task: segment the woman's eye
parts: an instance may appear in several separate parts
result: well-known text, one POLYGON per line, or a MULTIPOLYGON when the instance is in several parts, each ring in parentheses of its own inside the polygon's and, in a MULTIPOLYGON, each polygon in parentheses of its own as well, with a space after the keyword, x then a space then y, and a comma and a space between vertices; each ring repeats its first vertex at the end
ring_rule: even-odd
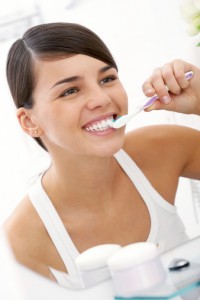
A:
POLYGON ((100 83, 103 84, 111 82, 117 78, 114 76, 108 76, 102 80, 101 81, 100 83))
POLYGON ((76 88, 70 88, 66 90, 59 96, 62 97, 67 96, 78 92, 78 89, 76 88))

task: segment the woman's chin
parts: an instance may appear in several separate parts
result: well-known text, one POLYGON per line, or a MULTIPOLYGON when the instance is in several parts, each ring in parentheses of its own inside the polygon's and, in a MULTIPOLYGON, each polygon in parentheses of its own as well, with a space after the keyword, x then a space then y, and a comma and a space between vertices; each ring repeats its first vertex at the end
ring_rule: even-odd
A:
POLYGON ((110 143, 111 144, 106 143, 106 144, 100 147, 96 148, 94 152, 92 153, 95 153, 95 156, 104 157, 108 157, 112 156, 116 153, 123 147, 124 143, 124 141, 119 142, 114 144, 110 143))

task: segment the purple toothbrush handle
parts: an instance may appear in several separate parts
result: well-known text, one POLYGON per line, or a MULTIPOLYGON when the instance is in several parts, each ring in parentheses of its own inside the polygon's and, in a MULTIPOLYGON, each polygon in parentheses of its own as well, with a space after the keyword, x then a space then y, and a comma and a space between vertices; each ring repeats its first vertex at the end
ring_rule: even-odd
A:
POLYGON ((191 71, 187 72, 185 74, 186 79, 188 80, 192 78, 193 74, 193 72, 191 71))
POLYGON ((144 109, 152 105, 158 98, 158 97, 159 96, 155 95, 149 99, 142 108, 144 109))
MULTIPOLYGON (((142 107, 142 109, 144 109, 151 106, 158 98, 158 97, 156 94, 148 100, 142 107)), ((191 71, 187 72, 185 74, 186 79, 188 80, 192 78, 193 74, 193 72, 191 71)))

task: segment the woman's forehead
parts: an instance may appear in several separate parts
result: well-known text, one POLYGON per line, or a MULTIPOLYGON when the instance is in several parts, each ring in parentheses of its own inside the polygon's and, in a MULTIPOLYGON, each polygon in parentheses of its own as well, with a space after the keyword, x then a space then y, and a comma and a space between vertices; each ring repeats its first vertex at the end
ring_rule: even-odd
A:
POLYGON ((39 89, 44 88, 44 84, 48 90, 55 86, 57 82, 66 80, 67 78, 76 77, 84 78, 84 77, 89 75, 93 76, 97 75, 102 72, 104 72, 111 67, 111 66, 95 58, 85 55, 79 54, 65 58, 54 60, 39 60, 36 62, 34 67, 35 71, 35 90, 39 89))
POLYGON ((53 78, 63 74, 68 75, 81 75, 78 73, 85 72, 94 71, 98 72, 101 69, 107 66, 108 64, 97 59, 86 55, 78 54, 76 55, 60 59, 52 60, 38 60, 35 64, 35 74, 38 79, 41 77, 45 76, 51 77, 53 78))

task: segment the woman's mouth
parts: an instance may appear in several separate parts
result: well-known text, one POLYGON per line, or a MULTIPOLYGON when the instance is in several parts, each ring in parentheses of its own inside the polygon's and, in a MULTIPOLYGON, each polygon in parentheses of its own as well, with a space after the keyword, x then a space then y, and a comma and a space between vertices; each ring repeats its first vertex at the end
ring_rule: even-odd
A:
POLYGON ((89 132, 90 131, 95 132, 99 132, 109 130, 107 129, 111 128, 109 124, 117 117, 117 115, 113 115, 109 117, 101 120, 97 122, 95 122, 88 124, 85 126, 84 127, 85 130, 89 132))

